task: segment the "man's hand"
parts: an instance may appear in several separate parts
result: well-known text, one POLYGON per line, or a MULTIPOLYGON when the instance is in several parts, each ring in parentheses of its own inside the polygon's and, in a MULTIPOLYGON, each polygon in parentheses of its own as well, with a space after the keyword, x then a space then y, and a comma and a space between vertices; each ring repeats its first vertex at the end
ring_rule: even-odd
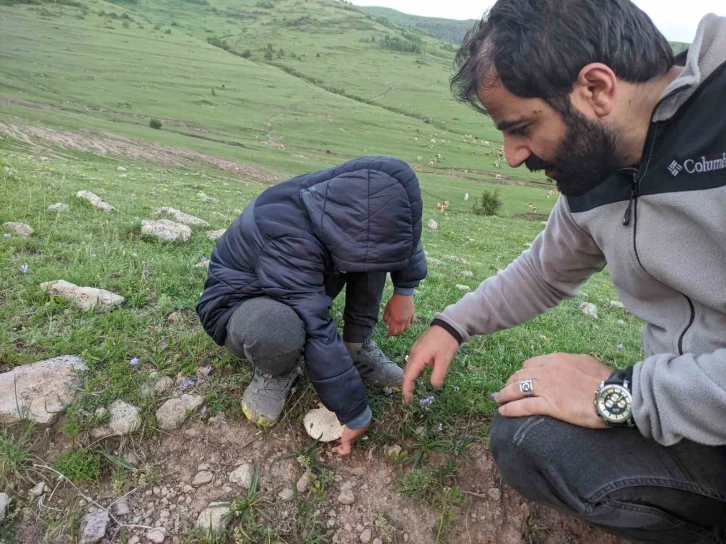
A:
POLYGON ((333 450, 337 455, 346 456, 351 453, 353 443, 364 434, 370 425, 370 421, 365 427, 355 430, 349 429, 346 425, 344 428, 343 434, 340 440, 340 444, 333 450))
POLYGON ((396 336, 405 332, 413 323, 415 319, 415 308, 412 296, 400 295, 393 294, 386 306, 383 316, 383 321, 388 327, 388 331, 386 337, 396 336))
POLYGON ((412 402, 415 381, 427 366, 433 367, 431 382, 433 386, 438 388, 442 386, 450 364, 458 351, 459 343, 451 334, 441 327, 434 325, 415 342, 410 352, 409 358, 405 368, 403 382, 403 400, 406 405, 412 402))
POLYGON ((494 398, 500 406, 499 413, 507 417, 519 417, 541 415, 552 417, 578 426, 592 428, 606 428, 605 423, 596 413, 593 401, 601 382, 612 375, 614 370, 589 355, 578 354, 555 353, 530 359, 523 364, 523 368, 512 375, 505 386, 494 398), (518 384, 523 380, 532 380, 533 384, 534 396, 523 397, 518 384))

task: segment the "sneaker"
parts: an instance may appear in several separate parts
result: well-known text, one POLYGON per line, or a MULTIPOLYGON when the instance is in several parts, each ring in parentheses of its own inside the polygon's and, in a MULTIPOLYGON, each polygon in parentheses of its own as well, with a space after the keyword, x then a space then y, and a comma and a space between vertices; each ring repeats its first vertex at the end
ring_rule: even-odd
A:
POLYGON ((349 350, 353 361, 354 365, 360 374, 364 382, 368 387, 384 389, 389 387, 394 390, 401 390, 403 377, 404 372, 402 368, 390 360, 372 340, 367 340, 360 349, 349 350))
POLYGON ((281 414, 285 404, 287 396, 294 382, 301 374, 300 368, 296 367, 292 372, 278 376, 272 376, 268 374, 264 374, 255 368, 253 379, 243 395, 242 408, 246 417, 258 425, 265 427, 274 426, 281 414))

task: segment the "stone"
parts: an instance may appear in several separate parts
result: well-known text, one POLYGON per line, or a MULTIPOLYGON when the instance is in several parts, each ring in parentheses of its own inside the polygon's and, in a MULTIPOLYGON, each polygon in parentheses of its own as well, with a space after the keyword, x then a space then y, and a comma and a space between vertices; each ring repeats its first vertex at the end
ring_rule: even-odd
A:
POLYGON ((383 450, 385 455, 391 457, 395 457, 399 456, 402 452, 403 450, 401 446, 397 444, 393 444, 395 445, 388 446, 384 446, 383 450))
POLYGON ((16 234, 22 237, 26 238, 34 233, 34 229, 28 225, 24 223, 16 222, 6 222, 3 226, 12 231, 16 234))
POLYGON ((473 278, 474 275, 472 271, 463 271, 459 273, 460 278, 461 277, 468 278, 473 278))
POLYGON ((209 504, 208 508, 200 513, 196 523, 196 527, 202 529, 205 534, 211 530, 214 535, 219 534, 225 530, 230 520, 230 507, 229 503, 214 502, 209 504))
POLYGON ((75 195, 79 198, 86 201, 94 207, 108 212, 113 211, 117 211, 115 207, 109 204, 93 193, 89 191, 80 191, 75 195))
POLYGON ((594 319, 598 319, 598 310, 596 305, 588 302, 583 302, 578 306, 578 310, 585 315, 594 319))
POLYGON ((218 229, 220 230, 215 230, 207 232, 207 238, 211 241, 216 241, 223 236, 226 231, 226 229, 218 229))
POLYGON ((98 307, 102 309, 111 309, 123 303, 125 298, 109 291, 92 287, 81 287, 64 280, 41 283, 39 286, 41 290, 45 291, 51 295, 61 297, 73 303, 85 312, 98 307))
POLYGON ((292 489, 288 488, 284 488, 278 495, 278 497, 280 500, 285 502, 290 500, 294 497, 294 493, 292 489))
POLYGON ((470 291, 470 287, 466 285, 457 284, 456 286, 459 290, 466 291, 470 291))
POLYGON ((217 200, 216 198, 209 196, 202 192, 200 192, 195 195, 199 198, 199 199, 205 202, 216 202, 217 200))
MULTIPOLYGON (((205 463, 203 464, 198 465, 197 470, 200 471, 209 471, 211 466, 205 463)), ((166 489, 167 489, 165 486, 162 490, 162 493, 165 494, 167 493, 166 489)))
POLYGON ((47 211, 51 213, 62 213, 67 212, 70 210, 70 206, 68 204, 59 202, 55 204, 48 206, 47 211))
POLYGON ((340 493, 338 497, 338 503, 345 505, 352 505, 355 501, 355 497, 353 493, 350 489, 343 489, 340 493))
POLYGON ((151 542, 156 544, 160 544, 164 542, 166 537, 165 533, 163 529, 156 528, 146 533, 146 538, 151 542))
POLYGON ((130 514, 131 510, 126 497, 122 497, 112 504, 110 508, 113 514, 117 516, 124 516, 130 514))
POLYGON ((83 521, 83 529, 80 541, 81 544, 96 544, 104 537, 110 518, 108 511, 97 508, 89 511, 86 515, 83 521))
POLYGON ((303 422, 306 431, 311 438, 324 442, 330 442, 339 439, 342 435, 344 427, 339 422, 336 415, 332 412, 321 406, 321 407, 310 411, 305 416, 303 422))
MULTIPOLYGON (((140 539, 138 536, 134 535, 129 539, 128 544, 138 544, 140 543, 140 539)), ((140 520, 139 521, 140 523, 140 520)))
POLYGON ((360 542, 364 544, 368 544, 371 540, 372 536, 371 529, 367 528, 361 533, 360 538, 360 542))
POLYGON ((312 478, 312 472, 308 470, 303 473, 303 474, 299 479, 296 485, 296 490, 297 488, 298 493, 305 493, 310 485, 312 478))
POLYGON ((160 240, 169 242, 174 241, 181 241, 185 242, 190 239, 192 233, 190 227, 186 225, 165 219, 158 220, 143 220, 141 224, 141 230, 142 234, 160 239, 160 240))
POLYGON ((206 471, 200 471, 193 477, 192 485, 196 487, 209 483, 213 480, 213 473, 206 471))
POLYGON ((623 310, 625 309, 625 305, 621 302, 612 300, 613 301, 609 301, 608 306, 613 309, 619 309, 623 310))
POLYGON ((383 541, 379 538, 375 538, 372 544, 383 544, 383 541))
POLYGON ((155 216, 159 216, 163 214, 172 217, 175 222, 191 226, 210 227, 209 223, 199 218, 171 207, 161 207, 154 214, 155 216))
POLYGON ((427 222, 427 226, 431 231, 435 231, 438 229, 438 225, 436 221, 432 219, 431 219, 427 222))
POLYGON ((254 476, 254 467, 250 464, 247 463, 242 465, 229 474, 229 481, 245 489, 249 489, 252 484, 254 476))
POLYGON ((41 425, 52 425, 67 407, 75 401, 82 381, 77 372, 88 370, 80 357, 67 355, 16 367, 11 371, 0 374, 0 423, 9 423, 26 417, 41 425))
POLYGON ((113 402, 108 409, 110 413, 110 420, 108 424, 92 429, 89 435, 95 439, 103 438, 111 436, 124 436, 132 433, 138 430, 141 425, 141 416, 138 408, 119 399, 113 402))
POLYGON ((174 380, 168 376, 163 376, 154 384, 153 389, 154 394, 161 396, 169 392, 174 386, 174 380))
POLYGON ((488 490, 488 494, 491 499, 497 501, 501 500, 501 490, 496 488, 492 488, 488 490))
POLYGON ((7 512, 7 511, 9 504, 9 496, 5 493, 0 493, 0 520, 3 520, 7 512))
POLYGON ((44 494, 48 489, 44 481, 40 481, 42 482, 37 483, 33 488, 28 491, 28 495, 32 498, 37 498, 44 494))
POLYGON ((187 417, 189 412, 192 412, 201 407, 204 401, 203 397, 196 395, 183 394, 181 397, 168 400, 156 411, 156 417, 162 430, 173 430, 178 428, 183 424, 187 417))
POLYGON ((404 533, 404 542, 408 542, 410 537, 408 533, 404 533))

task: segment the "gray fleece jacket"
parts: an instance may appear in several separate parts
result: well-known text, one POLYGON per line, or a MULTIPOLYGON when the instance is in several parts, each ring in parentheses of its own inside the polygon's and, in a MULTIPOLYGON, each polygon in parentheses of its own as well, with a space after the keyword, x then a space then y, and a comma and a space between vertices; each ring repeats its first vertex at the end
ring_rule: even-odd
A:
POLYGON ((465 342, 473 334, 488 334, 526 322, 569 298, 576 297, 585 280, 608 265, 620 298, 630 312, 644 321, 643 342, 646 358, 633 367, 634 418, 642 435, 669 446, 685 438, 706 445, 726 445, 726 18, 709 15, 702 20, 682 72, 666 90, 654 112, 640 167, 620 170, 584 196, 559 198, 545 229, 528 249, 505 270, 483 282, 478 289, 435 316, 455 329, 465 342))

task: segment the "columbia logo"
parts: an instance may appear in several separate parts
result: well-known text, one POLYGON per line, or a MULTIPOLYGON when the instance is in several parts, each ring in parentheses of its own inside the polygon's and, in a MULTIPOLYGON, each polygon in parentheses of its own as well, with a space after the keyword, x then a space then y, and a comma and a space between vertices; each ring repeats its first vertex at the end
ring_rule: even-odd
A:
POLYGON ((679 174, 683 169, 683 168, 678 162, 674 160, 668 167, 668 169, 673 176, 675 177, 679 175, 679 174))

